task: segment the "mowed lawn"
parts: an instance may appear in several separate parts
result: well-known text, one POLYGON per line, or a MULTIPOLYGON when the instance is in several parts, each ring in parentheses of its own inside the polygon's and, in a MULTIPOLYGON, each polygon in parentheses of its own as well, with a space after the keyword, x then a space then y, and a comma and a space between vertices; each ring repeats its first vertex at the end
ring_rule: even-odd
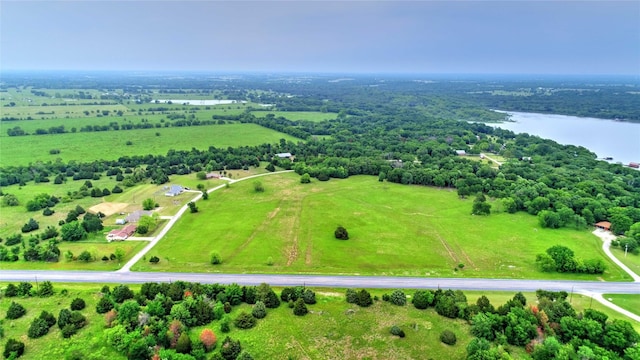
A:
POLYGON ((617 305, 635 314, 640 316, 640 295, 636 294, 604 294, 603 297, 608 300, 617 305))
POLYGON ((484 217, 470 215, 472 199, 460 200, 452 190, 378 182, 376 177, 362 176, 303 185, 296 174, 290 173, 259 178, 266 191, 256 194, 253 180, 237 183, 211 194, 209 201, 198 201, 199 213, 187 213, 148 255, 161 257, 160 263, 152 267, 145 262, 138 263, 134 269, 141 271, 192 271, 213 272, 369 274, 403 276, 527 278, 629 280, 627 276, 605 257, 600 248, 600 240, 588 231, 540 229, 536 217, 524 213, 512 214, 494 214, 484 217), (609 268, 603 276, 542 273, 535 268, 535 255, 554 245, 569 246, 579 258, 604 258, 609 268), (351 238, 347 241, 335 240, 333 233, 338 224, 346 227, 351 238), (221 255, 223 264, 215 266, 209 264, 209 255, 213 250, 221 255), (453 271, 460 264, 464 264, 463 270, 453 271))
POLYGON ((277 142, 283 138, 294 142, 300 140, 291 136, 253 124, 227 124, 204 126, 163 128, 155 129, 143 129, 80 133, 71 133, 50 135, 5 137, 0 142, 0 152, 3 166, 25 165, 39 161, 54 161, 59 158, 63 161, 91 161, 100 159, 114 160, 124 156, 155 154, 166 154, 169 149, 177 150, 206 149, 211 146, 222 148, 233 146, 249 146, 277 142), (61 153, 52 155, 48 152, 52 149, 59 149, 61 153), (133 145, 125 145, 129 140, 133 145))

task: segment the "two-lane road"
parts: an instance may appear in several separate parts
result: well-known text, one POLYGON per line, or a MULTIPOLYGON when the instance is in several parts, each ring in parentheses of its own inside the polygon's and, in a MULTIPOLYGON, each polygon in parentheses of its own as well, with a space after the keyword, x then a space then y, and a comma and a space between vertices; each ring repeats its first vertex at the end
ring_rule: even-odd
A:
POLYGON ((185 281, 189 282, 252 285, 257 285, 264 282, 274 286, 292 286, 303 285, 315 287, 342 288, 434 288, 491 291, 533 291, 540 289, 590 294, 595 293, 615 293, 640 294, 640 283, 635 283, 557 280, 493 279, 465 278, 435 278, 368 276, 299 275, 279 274, 239 274, 193 273, 135 272, 62 271, 28 270, 0 271, 0 281, 38 281, 104 283, 131 283, 185 281))

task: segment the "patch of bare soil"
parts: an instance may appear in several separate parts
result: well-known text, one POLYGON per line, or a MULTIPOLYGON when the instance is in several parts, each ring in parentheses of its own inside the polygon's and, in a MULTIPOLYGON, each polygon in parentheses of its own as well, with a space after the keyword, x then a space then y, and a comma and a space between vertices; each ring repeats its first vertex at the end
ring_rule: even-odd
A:
POLYGON ((126 203, 118 203, 105 202, 95 205, 89 208, 89 212, 96 213, 101 212, 107 216, 113 215, 113 214, 121 212, 127 208, 130 205, 126 203))

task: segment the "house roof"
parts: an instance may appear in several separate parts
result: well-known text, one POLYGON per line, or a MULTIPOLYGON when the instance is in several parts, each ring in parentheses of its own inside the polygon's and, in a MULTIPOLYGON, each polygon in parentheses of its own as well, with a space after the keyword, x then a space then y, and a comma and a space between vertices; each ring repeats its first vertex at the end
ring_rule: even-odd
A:
POLYGON ((109 237, 126 238, 134 234, 137 228, 137 226, 133 224, 129 224, 121 229, 117 229, 113 230, 108 233, 109 237))
POLYGON ((125 219, 128 222, 137 222, 140 218, 141 217, 145 215, 151 216, 153 213, 152 211, 140 210, 136 210, 128 215, 125 219))
POLYGON ((611 223, 607 221, 603 221, 596 223, 595 226, 605 228, 609 228, 611 227, 611 223))
POLYGON ((292 156, 292 154, 288 152, 284 153, 277 153, 276 156, 282 158, 287 158, 292 156))

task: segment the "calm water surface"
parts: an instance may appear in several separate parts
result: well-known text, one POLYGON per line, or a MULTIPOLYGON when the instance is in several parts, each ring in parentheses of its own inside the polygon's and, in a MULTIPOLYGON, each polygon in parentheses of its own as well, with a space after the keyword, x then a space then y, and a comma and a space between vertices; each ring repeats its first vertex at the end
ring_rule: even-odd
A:
POLYGON ((633 123, 602 119, 549 114, 497 111, 509 114, 512 121, 494 125, 518 133, 525 133, 551 139, 561 144, 570 144, 582 146, 597 154, 598 158, 613 157, 613 162, 620 162, 626 165, 630 162, 640 162, 640 123, 633 123))

